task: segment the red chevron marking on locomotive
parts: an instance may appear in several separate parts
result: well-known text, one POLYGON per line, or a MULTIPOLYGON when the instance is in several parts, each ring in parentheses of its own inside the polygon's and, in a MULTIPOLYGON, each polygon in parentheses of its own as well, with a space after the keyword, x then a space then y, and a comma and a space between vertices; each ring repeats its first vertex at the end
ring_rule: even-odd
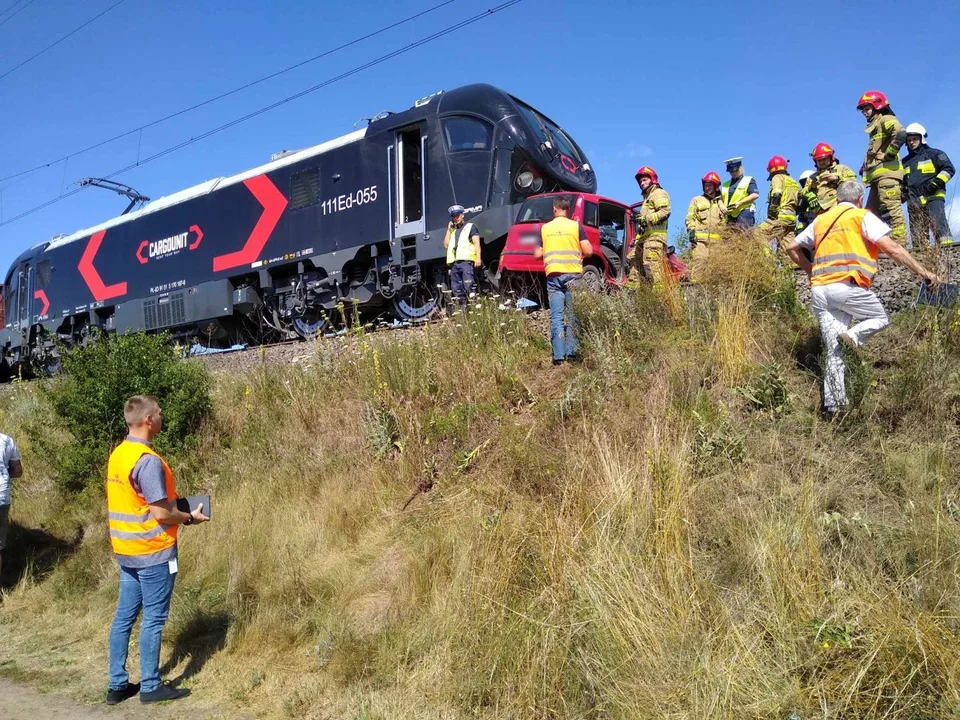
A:
POLYGON ((105 284, 94 266, 94 260, 104 238, 106 230, 101 230, 90 238, 77 267, 80 273, 96 301, 100 302, 127 294, 127 283, 123 281, 109 286, 105 284))
POLYGON ((50 307, 50 303, 44 290, 37 290, 34 294, 34 298, 39 300, 44 304, 39 314, 40 317, 47 315, 50 307))
POLYGON ((190 225, 189 231, 196 233, 197 236, 195 241, 188 246, 189 251, 195 250, 200 244, 203 237, 203 233, 198 225, 190 225))
POLYGON ((243 181, 245 185, 263 207, 264 211, 244 245, 240 250, 213 258, 213 271, 217 272, 241 266, 248 266, 255 261, 261 253, 287 205, 288 201, 266 175, 261 175, 243 181))
POLYGON ((142 253, 149 245, 149 241, 144 239, 139 246, 136 252, 136 256, 140 264, 146 264, 148 261, 148 257, 144 257, 142 253))

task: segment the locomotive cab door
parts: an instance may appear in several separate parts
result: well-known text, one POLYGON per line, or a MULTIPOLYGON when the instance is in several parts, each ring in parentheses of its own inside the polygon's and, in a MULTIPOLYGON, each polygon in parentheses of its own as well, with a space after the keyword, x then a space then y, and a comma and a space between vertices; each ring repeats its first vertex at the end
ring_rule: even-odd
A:
POLYGON ((397 160, 395 164, 393 184, 396 189, 396 196, 393 209, 394 235, 395 239, 425 233, 426 197, 425 149, 427 137, 422 134, 420 125, 397 131, 395 142, 395 156, 397 160))

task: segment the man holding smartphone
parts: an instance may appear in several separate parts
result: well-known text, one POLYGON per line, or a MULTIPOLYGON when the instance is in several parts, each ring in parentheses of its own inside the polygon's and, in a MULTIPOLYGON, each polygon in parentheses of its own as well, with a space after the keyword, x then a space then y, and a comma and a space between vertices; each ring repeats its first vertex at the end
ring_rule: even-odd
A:
POLYGON ((480 234, 475 225, 464 221, 464 208, 460 205, 454 205, 449 208, 451 218, 444 240, 447 261, 451 274, 451 291, 460 308, 464 308, 476 284, 475 269, 482 267, 480 234))
POLYGON ((133 396, 125 402, 124 415, 128 430, 127 438, 111 453, 108 463, 106 489, 110 541, 120 569, 119 599, 109 639, 109 667, 110 681, 106 701, 107 705, 114 705, 139 693, 142 703, 176 700, 189 694, 189 690, 175 688, 167 682, 161 682, 159 665, 162 631, 167 619, 178 566, 177 561, 177 533, 179 525, 190 525, 207 521, 202 505, 191 513, 177 509, 175 483, 172 471, 152 447, 152 440, 162 429, 162 413, 156 398, 151 396, 133 396), (142 608, 143 616, 139 639, 141 674, 140 683, 130 683, 126 667, 130 634, 142 608))

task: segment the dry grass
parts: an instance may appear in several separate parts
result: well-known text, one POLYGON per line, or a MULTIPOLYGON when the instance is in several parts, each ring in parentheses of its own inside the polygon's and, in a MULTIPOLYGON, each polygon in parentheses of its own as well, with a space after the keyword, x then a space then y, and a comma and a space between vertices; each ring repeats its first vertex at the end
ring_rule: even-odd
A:
MULTIPOLYGON (((202 457, 185 470, 194 486, 213 490, 215 522, 182 533, 180 577, 165 651, 201 702, 213 702, 225 718, 246 706, 267 717, 348 718, 787 718, 948 718, 960 715, 960 645, 957 628, 960 533, 957 418, 929 398, 957 395, 958 339, 947 318, 923 318, 929 350, 887 359, 867 389, 874 412, 839 428, 818 423, 816 380, 794 366, 795 348, 814 331, 803 317, 779 315, 781 282, 770 264, 746 278, 721 270, 700 288, 705 298, 681 325, 645 290, 578 300, 584 324, 585 365, 552 368, 545 339, 517 313, 498 312, 490 303, 401 344, 386 335, 356 336, 359 351, 305 366, 266 367, 244 376, 217 378, 216 423, 205 432, 202 457), (758 367, 776 360, 793 401, 778 414, 754 412, 733 387, 753 382, 758 367), (935 433, 904 409, 916 403, 936 418, 935 433), (431 488, 400 510, 419 485, 431 488)), ((14 521, 64 539, 85 530, 77 551, 46 574, 29 573, 2 598, 0 663, 11 659, 33 678, 93 699, 105 683, 107 629, 117 584, 106 543, 101 507, 60 498, 43 462, 24 447, 27 475, 15 495, 14 521)), ((30 387, 3 395, 1 418, 14 435, 39 412, 30 387)), ((915 332, 916 317, 887 331, 896 339, 915 332)))

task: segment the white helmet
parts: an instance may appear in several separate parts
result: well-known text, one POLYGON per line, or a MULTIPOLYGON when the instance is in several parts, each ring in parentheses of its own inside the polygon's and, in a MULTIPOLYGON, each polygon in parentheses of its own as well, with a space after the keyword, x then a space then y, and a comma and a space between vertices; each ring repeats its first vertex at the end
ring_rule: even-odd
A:
POLYGON ((905 131, 907 135, 920 135, 923 142, 926 142, 927 136, 927 132, 924 126, 918 123, 912 123, 907 126, 905 131))
POLYGON ((802 172, 799 176, 799 181, 802 183, 814 174, 814 170, 807 169, 802 172))

